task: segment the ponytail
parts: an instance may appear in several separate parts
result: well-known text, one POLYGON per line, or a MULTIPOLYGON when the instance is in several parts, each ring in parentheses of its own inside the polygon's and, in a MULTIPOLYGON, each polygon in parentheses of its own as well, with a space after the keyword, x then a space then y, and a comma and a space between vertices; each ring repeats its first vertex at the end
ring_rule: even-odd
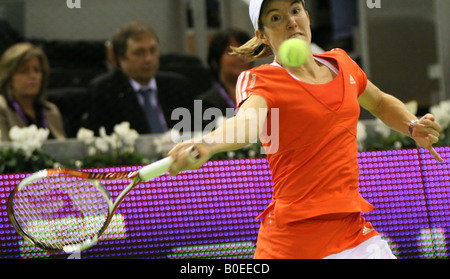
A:
POLYGON ((254 61, 258 59, 265 58, 270 56, 273 55, 273 52, 269 45, 264 44, 261 40, 256 37, 255 37, 253 38, 243 45, 239 47, 231 47, 232 51, 231 51, 230 55, 240 55, 244 56, 248 58, 252 61, 254 61))

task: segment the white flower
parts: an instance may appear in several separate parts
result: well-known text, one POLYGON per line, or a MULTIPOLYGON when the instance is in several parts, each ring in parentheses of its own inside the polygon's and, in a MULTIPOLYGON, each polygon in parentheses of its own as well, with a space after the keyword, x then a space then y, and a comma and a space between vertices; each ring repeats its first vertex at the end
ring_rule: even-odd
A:
POLYGON ((450 100, 445 100, 447 101, 443 101, 439 104, 430 108, 430 112, 435 116, 435 121, 440 124, 443 130, 447 129, 450 125, 450 100))
POLYGON ((124 137, 128 136, 126 134, 131 130, 130 127, 130 123, 128 122, 123 122, 120 124, 118 124, 114 126, 114 132, 118 135, 124 137))
POLYGON ((153 139, 153 143, 155 146, 156 152, 160 154, 167 154, 176 144, 180 142, 181 138, 181 137, 178 131, 173 129, 153 139))
POLYGON ((256 152, 254 150, 250 150, 248 153, 249 157, 251 158, 255 158, 256 156, 256 152))
POLYGON ((378 133, 384 138, 385 138, 389 137, 391 133, 391 129, 379 119, 377 118, 375 122, 375 125, 374 130, 378 133))
POLYGON ((81 127, 77 133, 76 138, 86 144, 89 145, 93 144, 95 140, 94 132, 88 129, 82 128, 81 127))
POLYGON ((367 138, 367 134, 366 127, 364 123, 360 121, 357 126, 357 139, 362 142, 366 140, 367 138))
POLYGON ((76 168, 80 169, 84 166, 83 165, 82 161, 78 160, 76 160, 75 163, 76 168))
POLYGON ((135 148, 135 144, 137 139, 139 138, 139 134, 136 130, 130 129, 130 123, 128 122, 124 122, 120 124, 119 124, 114 127, 114 132, 112 136, 118 141, 121 146, 119 147, 123 147, 125 151, 133 152, 135 148))
POLYGON ((108 147, 105 151, 105 147, 104 145, 108 146, 108 145, 114 150, 118 150, 122 145, 118 139, 118 137, 117 135, 113 133, 112 135, 108 136, 104 127, 101 127, 99 131, 100 137, 100 141, 98 138, 96 141, 96 146, 101 146, 100 151, 105 152, 107 152, 109 148, 108 147), (101 144, 97 143, 97 141, 102 143, 101 144))
POLYGON ((363 150, 364 148, 364 142, 366 141, 367 137, 367 133, 365 124, 360 121, 358 122, 357 131, 357 138, 358 146, 359 150, 363 150))
POLYGON ((88 154, 92 156, 100 152, 105 153, 109 151, 110 149, 119 152, 119 151, 134 152, 136 140, 140 137, 136 130, 130 129, 130 123, 126 122, 122 123, 114 126, 114 131, 111 135, 107 135, 106 130, 103 126, 99 130, 99 137, 95 137, 93 131, 81 127, 77 134, 77 139, 88 145, 88 154))
POLYGON ((105 127, 101 126, 103 127, 100 127, 99 132, 100 137, 102 138, 106 138, 107 136, 105 127))
MULTIPOLYGON (((98 150, 105 153, 109 151, 109 141, 104 138, 96 138, 95 141, 95 146, 96 150, 98 150)), ((91 151, 93 150, 89 150, 89 153, 93 152, 91 151)))
POLYGON ((40 128, 38 129, 36 125, 32 125, 24 128, 20 128, 16 126, 10 129, 9 135, 13 144, 13 148, 18 149, 22 149, 27 157, 31 157, 31 155, 35 150, 39 150, 42 146, 44 142, 48 139, 49 133, 50 133, 48 129, 44 129, 40 128))
POLYGON ((173 143, 177 143, 181 142, 181 136, 179 131, 174 129, 170 130, 169 132, 171 136, 171 140, 173 143))
MULTIPOLYGON (((89 146, 88 151, 88 155, 91 156, 92 156, 97 154, 97 150, 95 146, 89 146)), ((95 141, 94 142, 95 144, 95 141)))
POLYGON ((37 132, 37 138, 40 144, 40 148, 42 146, 44 142, 48 139, 50 132, 48 129, 38 129, 37 132))
POLYGON ((230 152, 227 152, 227 157, 230 159, 234 158, 236 155, 236 153, 232 151, 228 151, 230 152))
POLYGON ((405 105, 409 112, 413 114, 414 115, 416 115, 418 110, 418 102, 416 101, 411 101, 405 104, 405 105))

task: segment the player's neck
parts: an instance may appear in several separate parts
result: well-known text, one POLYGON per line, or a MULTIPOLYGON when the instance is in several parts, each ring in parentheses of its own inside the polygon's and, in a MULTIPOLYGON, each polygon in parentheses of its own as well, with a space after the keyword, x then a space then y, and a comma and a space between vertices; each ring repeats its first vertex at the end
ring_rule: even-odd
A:
POLYGON ((334 79, 334 77, 330 70, 324 65, 317 61, 312 57, 306 63, 298 67, 284 67, 288 71, 302 81, 313 84, 324 84, 329 82, 334 79))
POLYGON ((291 73, 295 75, 298 75, 312 78, 316 78, 319 72, 320 68, 319 64, 316 62, 313 56, 311 56, 305 63, 300 66, 296 67, 290 67, 279 64, 281 65, 291 73))

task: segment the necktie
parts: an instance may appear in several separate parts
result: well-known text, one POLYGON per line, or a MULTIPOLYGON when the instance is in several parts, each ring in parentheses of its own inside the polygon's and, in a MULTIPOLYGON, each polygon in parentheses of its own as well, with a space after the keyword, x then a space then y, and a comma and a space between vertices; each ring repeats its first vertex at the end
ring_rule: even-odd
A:
POLYGON ((137 92, 144 98, 144 108, 148 124, 149 124, 151 133, 158 134, 166 132, 167 128, 162 111, 157 102, 156 97, 156 92, 151 89, 147 89, 143 90, 142 89, 137 92))

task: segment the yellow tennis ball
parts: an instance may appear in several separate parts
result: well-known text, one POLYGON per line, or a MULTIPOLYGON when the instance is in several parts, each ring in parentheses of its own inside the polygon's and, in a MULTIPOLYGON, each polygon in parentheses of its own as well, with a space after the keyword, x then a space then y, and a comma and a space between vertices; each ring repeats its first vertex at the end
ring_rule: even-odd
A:
POLYGON ((282 43, 279 49, 279 53, 278 54, 281 61, 284 66, 292 67, 296 67, 304 64, 307 60, 310 53, 310 49, 309 45, 305 40, 296 38, 292 38, 287 40, 282 43))

